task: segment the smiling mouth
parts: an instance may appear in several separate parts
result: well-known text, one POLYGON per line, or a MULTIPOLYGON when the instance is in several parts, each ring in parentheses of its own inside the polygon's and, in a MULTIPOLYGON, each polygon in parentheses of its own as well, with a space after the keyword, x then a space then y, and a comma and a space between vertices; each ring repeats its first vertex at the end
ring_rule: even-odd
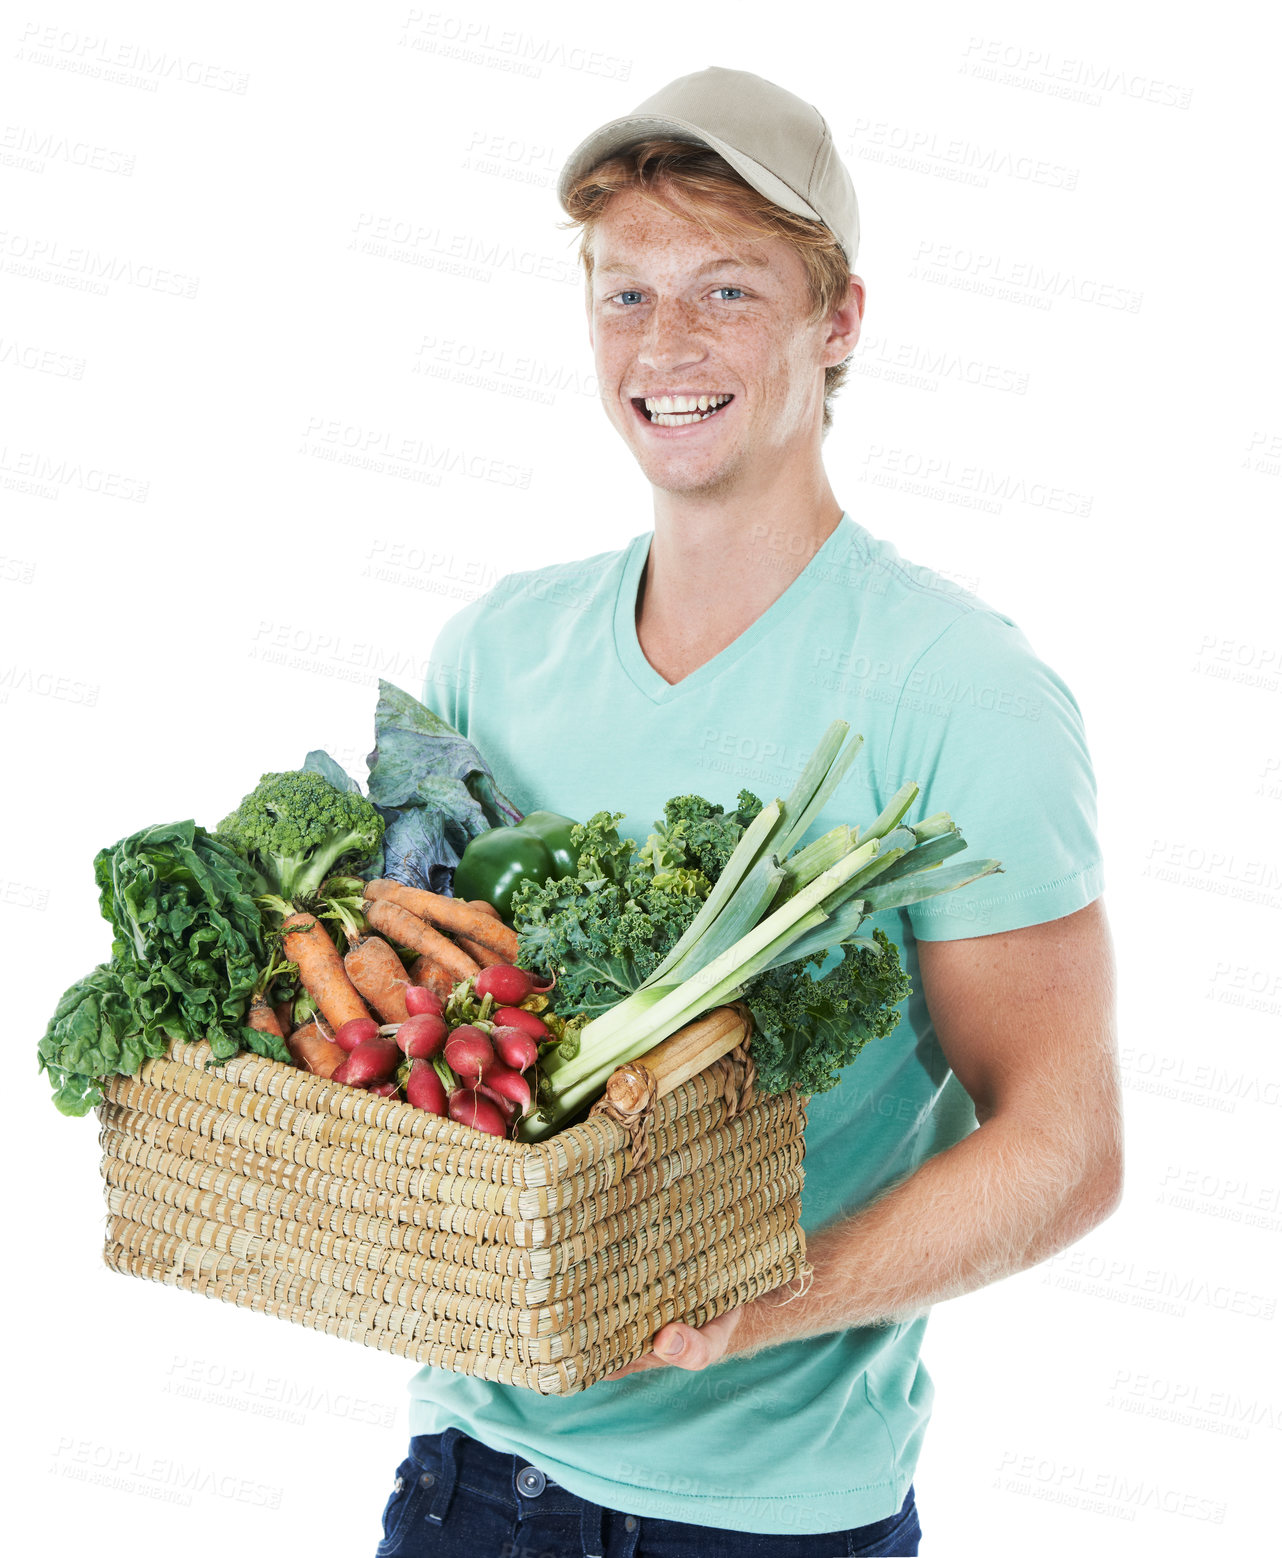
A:
POLYGON ((632 403, 653 423, 666 426, 682 426, 709 419, 733 399, 733 395, 713 393, 705 395, 691 396, 635 397, 632 403))

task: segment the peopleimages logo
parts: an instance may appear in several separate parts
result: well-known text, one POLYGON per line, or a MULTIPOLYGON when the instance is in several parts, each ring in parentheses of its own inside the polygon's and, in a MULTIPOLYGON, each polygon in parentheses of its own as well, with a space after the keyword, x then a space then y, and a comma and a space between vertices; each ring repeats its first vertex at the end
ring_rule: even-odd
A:
POLYGON ((1015 86, 1093 107, 1101 105, 1105 93, 1111 92, 1129 100, 1185 110, 1191 106, 1193 89, 1141 73, 1070 56, 1059 56, 1053 49, 1015 44, 996 39, 971 37, 964 53, 959 73, 999 84, 1015 86))
POLYGON ((195 297, 200 284, 199 278, 77 244, 67 245, 57 239, 9 231, 0 231, 0 267, 10 274, 72 286, 104 296, 109 286, 118 282, 147 291, 190 299, 195 297))
POLYGON ((956 462, 946 456, 873 442, 866 447, 861 478, 879 485, 897 486, 931 495, 960 494, 979 503, 988 503, 999 511, 1001 503, 1012 502, 1076 518, 1089 518, 1094 498, 1054 484, 987 469, 981 465, 956 462))
POLYGON ((999 1489, 1132 1522, 1140 1511, 1157 1512, 1222 1526, 1228 1506, 1222 1501, 1126 1472, 1098 1469, 1015 1450, 1005 1450, 997 1467, 999 1489))
POLYGON ((1047 265, 1035 258, 1011 258, 929 238, 920 240, 908 273, 909 277, 1008 301, 1025 303, 1040 309, 1050 309, 1056 300, 1065 297, 1077 303, 1136 314, 1140 311, 1143 294, 1094 277, 1047 265))
POLYGON ((842 155, 882 163, 982 188, 987 186, 990 174, 1068 192, 1076 191, 1080 170, 1018 151, 972 142, 961 136, 942 135, 936 131, 862 118, 856 120, 854 131, 842 155))
POLYGON ((623 82, 630 78, 633 61, 519 29, 499 27, 486 20, 413 6, 407 14, 399 41, 400 46, 469 63, 479 64, 536 79, 541 76, 544 65, 623 82))
POLYGON ((97 144, 67 138, 59 133, 10 124, 0 132, 0 161, 8 165, 42 173, 49 160, 93 171, 132 177, 135 167, 135 155, 97 144))
POLYGON ((1105 1403, 1108 1407, 1239 1440, 1248 1438, 1259 1427, 1274 1434, 1282 1430, 1282 1411, 1276 1401, 1254 1395, 1241 1395, 1236 1390, 1214 1388, 1204 1380, 1167 1376, 1127 1368, 1115 1370, 1105 1403))
POLYGON ((27 63, 48 66, 154 92, 164 80, 240 96, 246 95, 249 76, 232 68, 171 53, 162 48, 119 40, 58 25, 27 21, 20 36, 16 58, 27 63))
POLYGON ((164 1455, 152 1455, 141 1449, 61 1436, 55 1446, 51 1474, 168 1503, 190 1506, 196 1495, 215 1497, 270 1510, 280 1509, 284 1488, 261 1483, 252 1478, 228 1472, 223 1466, 211 1466, 174 1459, 164 1455))
POLYGON ((1276 1318, 1277 1295, 1254 1292, 1201 1276, 1145 1266, 1123 1258, 1111 1258, 1074 1249, 1052 1257, 1044 1266, 1043 1282, 1061 1289, 1129 1304, 1181 1318, 1192 1304, 1217 1312, 1270 1322, 1276 1318))

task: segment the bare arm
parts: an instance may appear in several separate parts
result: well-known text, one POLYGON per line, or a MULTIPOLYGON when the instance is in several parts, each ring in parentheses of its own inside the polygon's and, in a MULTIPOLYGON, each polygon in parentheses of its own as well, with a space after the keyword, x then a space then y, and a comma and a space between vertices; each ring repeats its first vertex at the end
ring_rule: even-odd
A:
POLYGON ((1122 1140, 1112 943, 1101 902, 1041 926, 979 938, 918 944, 923 990, 943 1052, 976 1106, 980 1129, 933 1158, 856 1214, 823 1229, 807 1241, 815 1281, 800 1298, 778 1289, 697 1329, 674 1322, 657 1333, 655 1351, 631 1369, 673 1362, 688 1368, 702 1368, 724 1356, 845 1328, 910 1318, 939 1301, 964 1294, 1036 1263, 1078 1239, 1115 1209, 1121 1193, 1122 1140), (663 1358, 664 1343, 680 1336, 681 1355, 663 1358))

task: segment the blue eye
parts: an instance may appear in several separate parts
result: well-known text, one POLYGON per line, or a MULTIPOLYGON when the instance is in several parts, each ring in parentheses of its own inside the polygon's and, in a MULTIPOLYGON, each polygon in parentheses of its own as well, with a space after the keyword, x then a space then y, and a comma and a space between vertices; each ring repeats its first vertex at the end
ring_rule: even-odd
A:
POLYGON ((641 296, 640 292, 635 290, 628 290, 615 295, 616 299, 629 297, 638 298, 641 296))
POLYGON ((744 289, 731 285, 726 285, 713 290, 717 292, 736 292, 742 294, 744 289))

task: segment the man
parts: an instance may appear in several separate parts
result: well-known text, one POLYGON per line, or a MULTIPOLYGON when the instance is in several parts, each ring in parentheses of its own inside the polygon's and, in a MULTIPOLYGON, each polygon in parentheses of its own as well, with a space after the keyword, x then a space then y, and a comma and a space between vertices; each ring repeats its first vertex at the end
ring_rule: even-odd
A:
MULTIPOLYGON (((810 834, 872 818, 907 777, 922 783, 918 814, 951 810, 978 855, 1000 858, 1004 870, 954 895, 875 918, 899 946, 914 989, 895 1033, 867 1049, 810 1108, 802 1218, 815 1277, 808 1289, 778 1290, 699 1327, 665 1324, 645 1359, 582 1393, 558 1399, 427 1367, 412 1382, 412 1446, 387 1509, 384 1552, 760 1554, 916 1553, 919 1531, 911 1483, 934 1388, 918 1357, 929 1307, 1034 1264, 1079 1237, 1113 1210, 1120 1194, 1121 1156, 1111 946, 1103 913, 1091 770, 1076 702, 1007 617, 876 540, 834 497, 820 457, 833 392, 857 343, 864 307, 855 194, 818 111, 757 75, 713 68, 684 77, 588 138, 568 159, 558 193, 583 235, 589 333, 604 410, 653 488, 654 527, 621 550, 509 577, 450 621, 437 642, 425 697, 477 744, 518 806, 567 812, 624 811, 621 832, 642 841, 667 796, 693 790, 732 806, 738 788, 782 796, 832 717, 864 733, 862 757, 810 834)), ((574 503, 609 504, 610 495, 572 491, 574 503)))

